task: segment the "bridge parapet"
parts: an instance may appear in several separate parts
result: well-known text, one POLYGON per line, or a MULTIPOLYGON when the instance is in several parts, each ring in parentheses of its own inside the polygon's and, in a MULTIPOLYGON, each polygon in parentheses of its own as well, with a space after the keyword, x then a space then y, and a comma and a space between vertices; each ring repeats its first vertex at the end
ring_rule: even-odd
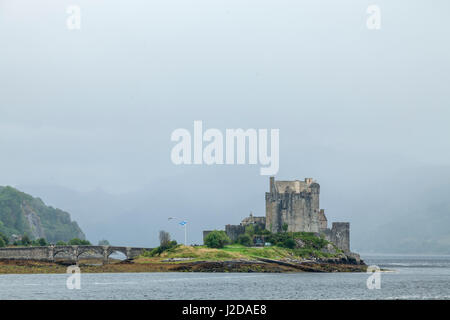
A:
POLYGON ((35 260, 52 261, 49 247, 10 247, 6 248, 0 248, 0 260, 35 260))
POLYGON ((104 263, 107 263, 110 255, 115 252, 120 252, 124 254, 128 260, 135 258, 141 254, 146 250, 152 250, 149 248, 136 248, 132 247, 110 246, 74 245, 57 246, 51 245, 53 246, 31 247, 12 247, 0 248, 0 260, 26 260, 49 261, 55 261, 55 258, 65 259, 78 264, 81 255, 84 258, 89 258, 102 257, 104 263))

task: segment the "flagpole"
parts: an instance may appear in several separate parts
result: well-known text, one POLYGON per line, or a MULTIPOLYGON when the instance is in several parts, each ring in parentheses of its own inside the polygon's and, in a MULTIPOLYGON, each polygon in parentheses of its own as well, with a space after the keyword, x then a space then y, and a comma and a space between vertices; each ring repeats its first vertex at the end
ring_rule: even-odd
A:
POLYGON ((179 219, 180 218, 174 217, 169 217, 168 220, 175 219, 182 221, 179 224, 183 226, 184 226, 185 236, 184 243, 186 247, 187 245, 187 221, 179 219))

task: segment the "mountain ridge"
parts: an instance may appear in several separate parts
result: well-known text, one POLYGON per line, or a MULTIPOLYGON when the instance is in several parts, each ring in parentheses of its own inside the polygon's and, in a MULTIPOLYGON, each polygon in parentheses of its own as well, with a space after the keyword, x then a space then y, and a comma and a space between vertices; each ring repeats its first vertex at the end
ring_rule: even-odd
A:
POLYGON ((85 235, 76 222, 71 220, 70 214, 62 210, 48 206, 40 199, 18 190, 10 186, 0 186, 0 232, 10 237, 15 234, 20 236, 26 234, 33 239, 43 238, 52 243, 59 241, 67 241, 74 238, 85 239, 85 235))

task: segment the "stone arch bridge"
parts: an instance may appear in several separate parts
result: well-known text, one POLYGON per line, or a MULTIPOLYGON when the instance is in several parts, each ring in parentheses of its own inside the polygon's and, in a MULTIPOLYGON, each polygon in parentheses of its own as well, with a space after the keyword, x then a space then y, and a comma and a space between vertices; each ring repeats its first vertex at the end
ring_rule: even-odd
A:
POLYGON ((25 260, 48 261, 53 262, 57 259, 65 260, 77 264, 80 258, 97 258, 102 257, 103 263, 107 263, 110 255, 116 252, 123 253, 127 259, 132 259, 142 254, 143 252, 153 250, 150 248, 140 248, 132 247, 110 246, 80 245, 53 246, 26 247, 14 247, 0 248, 0 260, 25 260))

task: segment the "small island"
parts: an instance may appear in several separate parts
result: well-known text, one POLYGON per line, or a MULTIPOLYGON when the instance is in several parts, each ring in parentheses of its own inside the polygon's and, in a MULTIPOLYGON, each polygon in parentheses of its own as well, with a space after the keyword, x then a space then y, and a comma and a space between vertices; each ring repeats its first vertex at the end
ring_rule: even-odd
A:
MULTIPOLYGON (((91 245, 89 241, 77 238, 66 242, 60 241, 48 244, 44 237, 48 231, 43 227, 39 234, 35 231, 46 216, 42 213, 48 211, 53 215, 54 208, 47 209, 40 199, 36 199, 10 188, 0 189, 0 203, 18 208, 7 212, 17 211, 24 217, 32 215, 37 223, 21 228, 27 231, 34 231, 33 240, 25 236, 12 242, 1 231, 17 231, 9 224, 1 224, 0 251, 0 273, 65 273, 68 265, 78 264, 82 272, 90 273, 107 272, 365 272, 367 267, 358 254, 350 252, 350 224, 346 222, 334 222, 329 229, 324 209, 320 209, 319 203, 320 185, 311 178, 291 181, 277 181, 271 176, 268 191, 265 196, 266 204, 266 216, 258 217, 251 213, 237 225, 226 224, 225 230, 211 230, 203 231, 203 245, 181 245, 170 239, 170 235, 164 231, 159 231, 160 245, 155 248, 141 248, 117 246, 111 246, 108 242, 91 245), (116 260, 109 257, 116 252, 120 252, 126 256, 125 260, 116 260), (4 196, 9 191, 8 197, 4 196)), ((67 218, 65 226, 78 226, 67 218)), ((85 237, 80 230, 74 234, 85 237)))
MULTIPOLYGON (((149 252, 145 252, 133 263, 148 264, 161 271, 208 272, 365 272, 367 267, 357 254, 346 254, 330 242, 311 233, 303 232, 287 232, 272 234, 266 230, 265 235, 266 239, 273 242, 264 246, 251 246, 252 228, 248 232, 240 236, 237 242, 230 244, 232 242, 225 232, 216 230, 209 233, 205 240, 205 246, 188 246, 178 245, 173 241, 163 241, 160 247, 156 248, 149 252)), ((167 235, 159 237, 167 240, 167 235)), ((163 230, 160 235, 164 234, 163 230)))
MULTIPOLYGON (((140 255, 122 261, 111 259, 106 263, 94 252, 88 257, 80 257, 77 263, 83 273, 118 272, 273 272, 277 273, 284 272, 365 272, 367 267, 358 255, 345 253, 330 242, 311 233, 303 232, 294 233, 290 232, 271 234, 266 231, 266 238, 272 240, 274 244, 263 246, 250 246, 251 233, 247 233, 239 237, 238 242, 232 243, 224 231, 217 230, 208 234, 205 246, 184 246, 170 240, 169 233, 160 231, 161 245, 153 249, 143 249, 140 255)), ((12 259, 0 261, 0 273, 65 273, 68 265, 75 263, 69 259, 62 257, 53 261, 30 259, 12 259)), ((66 248, 62 246, 56 246, 51 249, 56 251, 58 247, 66 248)), ((88 250, 90 246, 82 246, 88 250)), ((39 249, 45 247, 35 247, 39 249)))

